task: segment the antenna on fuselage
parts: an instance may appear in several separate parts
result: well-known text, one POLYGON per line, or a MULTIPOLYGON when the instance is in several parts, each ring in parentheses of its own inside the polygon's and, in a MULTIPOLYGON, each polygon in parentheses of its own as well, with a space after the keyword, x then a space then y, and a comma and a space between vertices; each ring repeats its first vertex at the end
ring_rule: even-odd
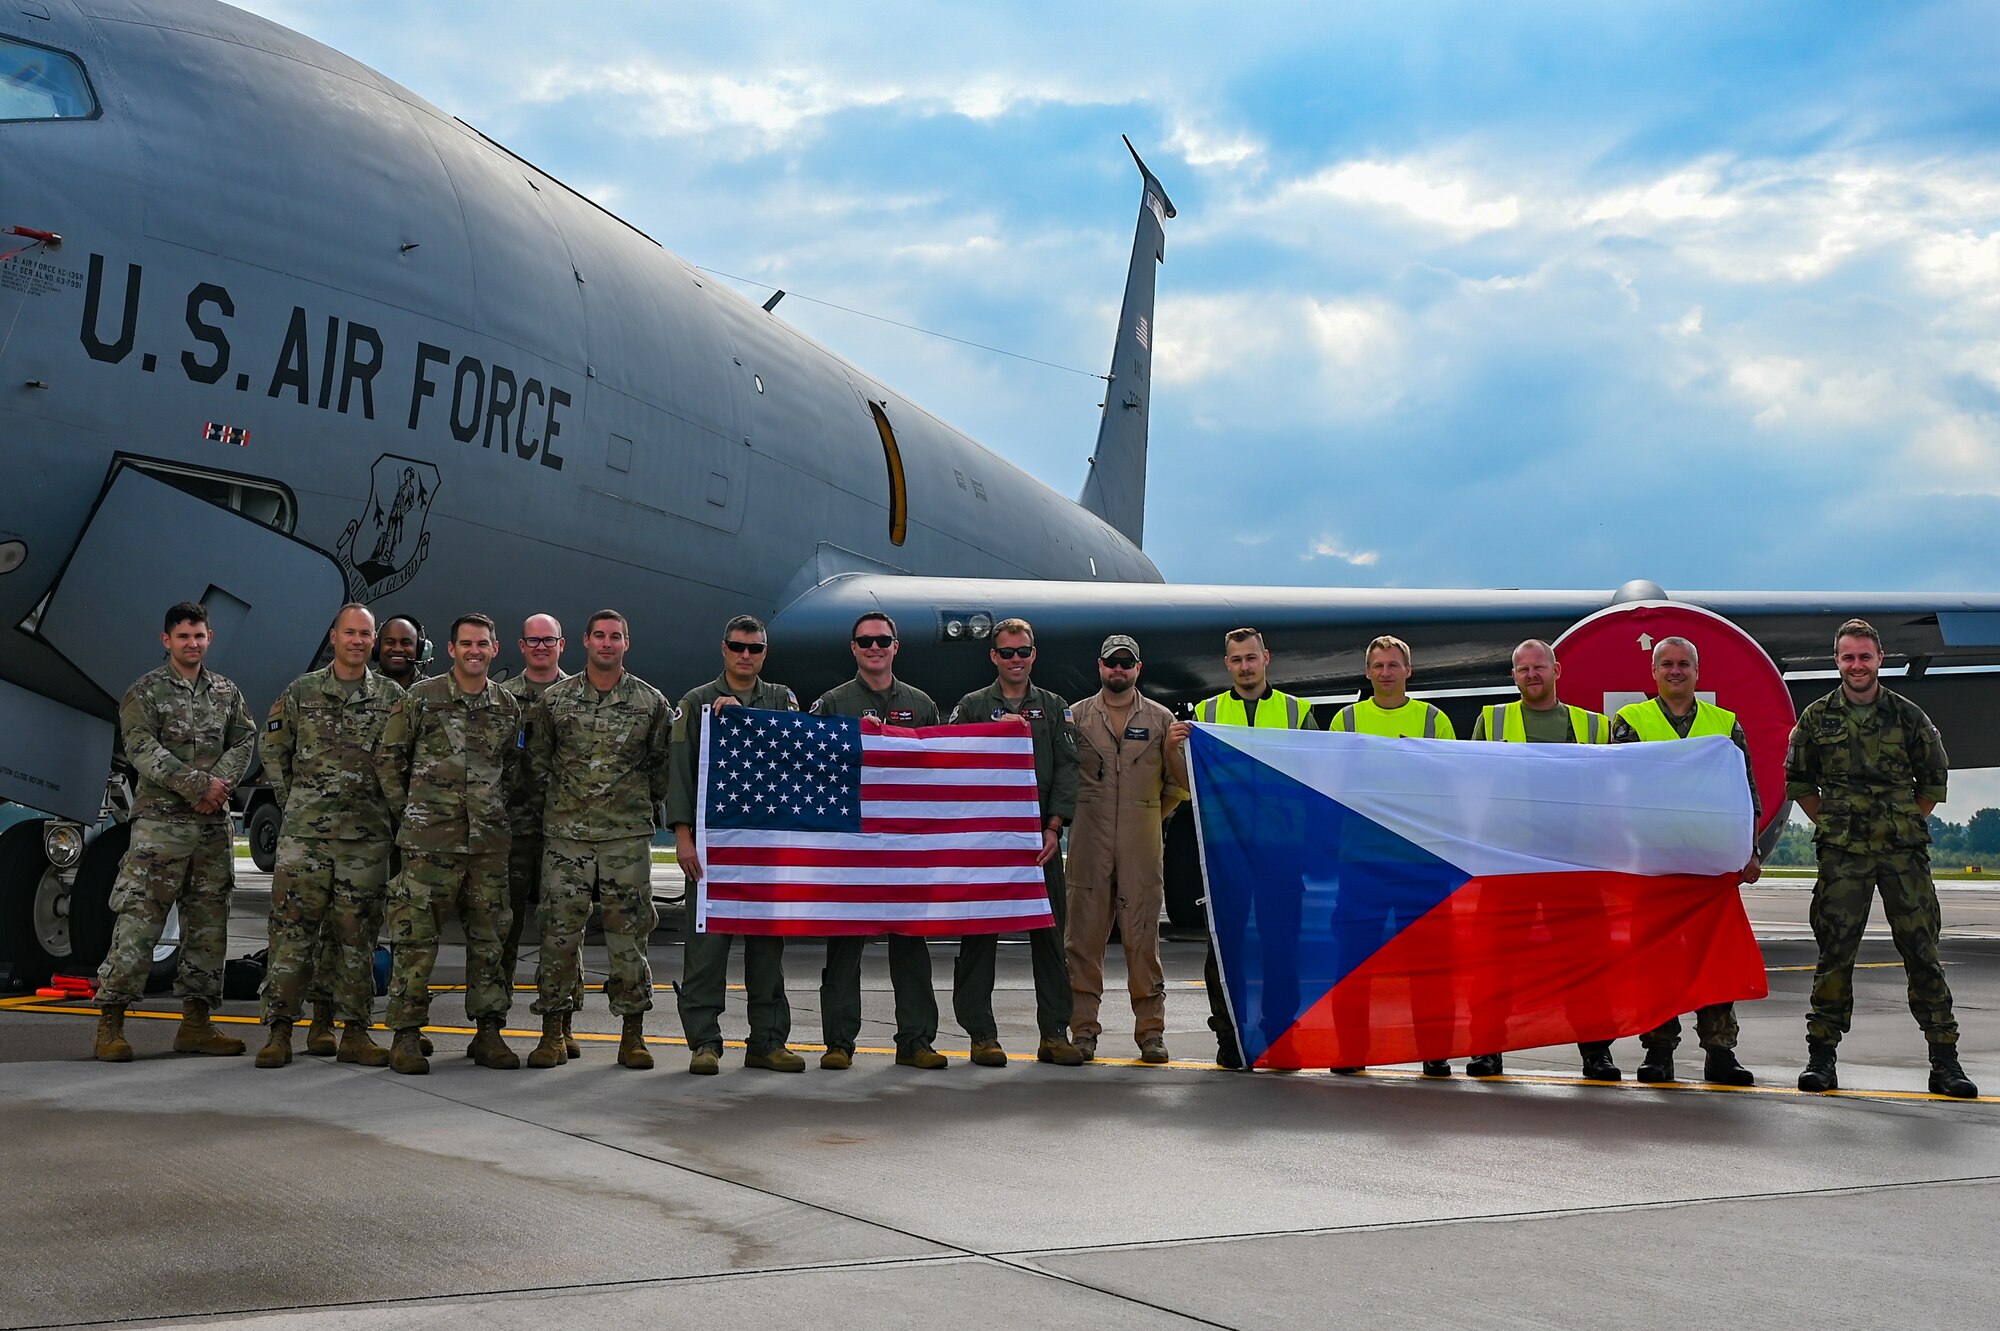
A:
POLYGON ((1079 503, 1138 545, 1143 535, 1156 265, 1164 260, 1164 221, 1178 215, 1162 185, 1141 159, 1128 137, 1121 136, 1143 176, 1143 189, 1099 433, 1079 503))

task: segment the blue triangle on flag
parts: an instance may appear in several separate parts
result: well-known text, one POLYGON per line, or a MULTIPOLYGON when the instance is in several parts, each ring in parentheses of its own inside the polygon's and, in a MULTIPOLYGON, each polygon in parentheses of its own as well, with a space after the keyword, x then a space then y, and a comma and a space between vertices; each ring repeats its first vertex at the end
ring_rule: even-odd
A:
POLYGON ((1197 727, 1191 736, 1190 759, 1200 791, 1200 828, 1211 927, 1246 1060, 1254 1062, 1328 992, 1399 934, 1471 879, 1472 875, 1339 802, 1197 727))

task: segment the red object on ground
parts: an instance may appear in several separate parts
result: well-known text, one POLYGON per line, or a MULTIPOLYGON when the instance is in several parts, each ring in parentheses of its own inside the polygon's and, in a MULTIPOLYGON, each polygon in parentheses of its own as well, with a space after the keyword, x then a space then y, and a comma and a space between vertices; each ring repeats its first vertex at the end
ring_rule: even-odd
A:
POLYGON ((1679 602, 1645 601, 1611 606, 1573 624, 1555 643, 1561 674, 1558 691, 1562 701, 1612 715, 1623 705, 1654 695, 1651 649, 1660 639, 1679 635, 1696 645, 1699 661, 1698 696, 1736 713, 1749 743, 1762 811, 1759 832, 1767 828, 1783 806, 1783 758, 1797 714, 1780 670, 1760 645, 1738 626, 1713 612, 1679 602))

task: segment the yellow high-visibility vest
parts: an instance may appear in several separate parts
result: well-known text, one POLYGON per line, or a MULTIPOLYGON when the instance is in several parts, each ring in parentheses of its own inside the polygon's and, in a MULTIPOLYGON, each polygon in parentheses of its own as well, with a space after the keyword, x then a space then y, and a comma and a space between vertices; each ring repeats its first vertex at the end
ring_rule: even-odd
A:
MULTIPOLYGON (((1503 705, 1489 705, 1483 709, 1487 739, 1508 742, 1527 742, 1523 712, 1524 704, 1519 701, 1503 705)), ((1579 743, 1609 743, 1609 721, 1603 715, 1572 705, 1565 705, 1569 715, 1573 740, 1579 743)))
MULTIPOLYGON (((1682 738, 1665 714, 1656 697, 1622 707, 1617 716, 1628 723, 1643 741, 1672 740, 1682 738)), ((1737 721, 1736 714, 1697 698, 1695 719, 1685 738, 1731 735, 1737 721)))
POLYGON ((1384 709, 1370 700, 1359 701, 1339 709, 1329 729, 1388 737, 1455 738, 1450 722, 1437 707, 1420 699, 1410 699, 1400 708, 1384 709))
MULTIPOLYGON (((1257 727, 1298 729, 1309 714, 1308 705, 1298 698, 1272 689, 1259 703, 1255 723, 1257 727)), ((1242 726, 1250 723, 1245 703, 1230 691, 1202 701, 1197 707, 1196 719, 1205 723, 1242 726)))

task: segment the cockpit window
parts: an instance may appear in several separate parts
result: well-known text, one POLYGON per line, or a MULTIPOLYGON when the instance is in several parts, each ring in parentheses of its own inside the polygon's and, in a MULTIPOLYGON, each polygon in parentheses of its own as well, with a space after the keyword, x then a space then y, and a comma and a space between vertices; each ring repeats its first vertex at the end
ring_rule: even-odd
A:
POLYGON ((0 36, 0 121, 20 121, 92 118, 97 114, 98 105, 82 65, 70 56, 55 50, 0 36))

